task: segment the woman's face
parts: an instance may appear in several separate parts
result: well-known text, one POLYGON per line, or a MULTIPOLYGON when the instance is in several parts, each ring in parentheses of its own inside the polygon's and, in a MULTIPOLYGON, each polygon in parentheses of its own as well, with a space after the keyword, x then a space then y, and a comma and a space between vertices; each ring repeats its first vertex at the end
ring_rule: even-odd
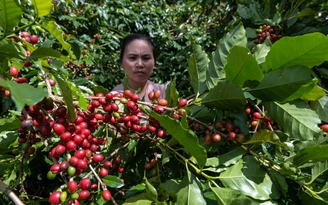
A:
MULTIPOLYGON (((132 41, 126 46, 121 63, 121 67, 125 70, 126 73, 129 78, 129 86, 138 86, 146 83, 148 79, 152 73, 155 63, 152 47, 148 42, 144 40, 139 40, 137 39, 132 41)), ((133 89, 137 89, 136 87, 133 89)))

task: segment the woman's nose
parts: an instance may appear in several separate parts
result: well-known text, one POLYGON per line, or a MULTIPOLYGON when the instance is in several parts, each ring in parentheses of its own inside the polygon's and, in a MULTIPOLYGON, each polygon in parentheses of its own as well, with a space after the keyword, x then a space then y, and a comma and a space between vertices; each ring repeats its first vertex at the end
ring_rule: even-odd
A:
POLYGON ((142 59, 140 58, 139 58, 136 63, 137 65, 137 67, 142 67, 143 65, 142 59))

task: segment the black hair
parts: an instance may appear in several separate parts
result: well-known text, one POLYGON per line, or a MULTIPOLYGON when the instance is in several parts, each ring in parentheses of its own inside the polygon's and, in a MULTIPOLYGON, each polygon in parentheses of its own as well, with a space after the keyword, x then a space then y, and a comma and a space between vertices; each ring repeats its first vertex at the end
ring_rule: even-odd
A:
POLYGON ((127 45, 131 42, 135 40, 143 40, 147 41, 150 45, 153 53, 155 63, 157 55, 155 47, 151 39, 147 36, 143 34, 138 33, 134 33, 127 36, 123 39, 121 43, 120 54, 119 62, 121 62, 123 58, 124 52, 127 45))

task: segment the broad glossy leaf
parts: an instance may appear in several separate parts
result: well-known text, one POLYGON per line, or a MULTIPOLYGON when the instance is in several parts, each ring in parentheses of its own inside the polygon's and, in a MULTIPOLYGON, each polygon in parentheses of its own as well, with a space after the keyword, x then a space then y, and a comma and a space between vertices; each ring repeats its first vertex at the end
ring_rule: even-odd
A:
POLYGON ((187 171, 186 176, 185 176, 180 184, 179 190, 177 193, 177 199, 176 204, 179 205, 197 205, 206 204, 205 200, 202 193, 199 180, 196 176, 187 169, 187 171))
POLYGON ((176 181, 178 180, 172 179, 170 179, 165 182, 160 184, 159 187, 159 188, 163 190, 172 197, 175 198, 176 198, 176 195, 179 190, 180 182, 176 181))
POLYGON ((208 123, 212 122, 216 115, 216 114, 215 110, 208 108, 204 106, 191 105, 193 106, 188 106, 188 110, 191 116, 197 119, 202 122, 207 123, 208 123))
POLYGON ((328 150, 328 145, 317 145, 319 146, 315 146, 307 147, 298 151, 294 157, 293 160, 294 164, 297 166, 301 165, 305 163, 314 163, 322 161, 327 161, 328 159, 328 155, 327 148, 328 150))
POLYGON ((21 125, 21 121, 19 120, 17 116, 12 115, 8 115, 5 117, 0 118, 0 132, 7 131, 17 130, 21 125))
POLYGON ((175 120, 165 115, 160 115, 152 111, 150 115, 158 120, 161 126, 164 127, 168 134, 172 135, 174 138, 178 140, 180 144, 186 148, 190 153, 196 159, 199 166, 202 169, 206 162, 207 155, 205 150, 204 147, 200 146, 199 143, 198 136, 192 131, 183 127, 180 121, 175 120))
POLYGON ((203 51, 200 45, 194 44, 192 46, 192 54, 188 61, 188 72, 190 76, 191 84, 197 96, 207 90, 206 83, 206 71, 208 66, 208 62, 209 62, 207 54, 203 51))
POLYGON ((288 103, 281 104, 277 102, 268 102, 263 104, 268 111, 267 115, 274 121, 278 123, 278 124, 284 131, 286 133, 291 137, 295 139, 302 140, 312 140, 319 135, 321 131, 317 124, 321 123, 321 122, 317 113, 310 109, 309 105, 303 101, 299 100, 288 103))
POLYGON ((263 44, 257 44, 255 47, 254 57, 260 66, 261 65, 265 62, 265 59, 267 55, 271 48, 271 43, 267 38, 263 44))
MULTIPOLYGON (((17 136, 18 138, 17 127, 16 130, 13 132, 0 132, 0 148, 1 146, 0 152, 0 156, 4 156, 2 155, 9 152, 10 153, 11 153, 12 147, 10 146, 16 142, 17 144, 17 136)), ((2 124, 0 127, 3 127, 2 124)))
POLYGON ((310 205, 327 205, 328 203, 327 199, 321 197, 317 195, 314 196, 312 193, 307 190, 303 191, 300 192, 298 196, 302 203, 303 201, 303 204, 310 205))
POLYGON ((35 11, 38 17, 46 16, 46 15, 50 14, 51 10, 53 6, 52 2, 50 1, 52 0, 32 0, 32 2, 35 8, 35 11))
POLYGON ((48 96, 48 93, 46 89, 40 88, 36 88, 30 85, 25 83, 23 84, 19 84, 13 81, 7 81, 1 78, 0 79, 0 86, 5 88, 9 90, 11 93, 11 97, 15 103, 17 111, 21 111, 23 109, 25 105, 34 105, 41 101, 46 97, 48 96))
POLYGON ((237 46, 235 46, 231 48, 230 53, 227 57, 227 63, 225 67, 224 68, 226 75, 226 80, 229 81, 233 82, 239 86, 239 87, 243 87, 245 81, 250 80, 261 82, 263 78, 263 75, 261 70, 257 62, 254 57, 250 55, 249 50, 245 47, 237 46))
POLYGON ((290 17, 293 18, 297 18, 301 19, 308 16, 312 16, 317 12, 315 11, 310 8, 306 8, 301 11, 296 13, 292 16, 290 17))
POLYGON ((54 57, 59 58, 61 57, 61 53, 51 48, 43 47, 38 47, 38 48, 34 50, 31 54, 29 58, 33 60, 37 60, 39 58, 54 57))
POLYGON ((258 205, 258 202, 255 201, 251 199, 245 195, 241 192, 233 189, 227 188, 211 187, 211 189, 213 192, 216 198, 217 202, 218 205, 242 204, 245 205, 258 205))
POLYGON ((247 19, 254 23, 259 24, 259 23, 263 23, 263 21, 262 17, 259 12, 260 11, 262 10, 261 7, 260 3, 257 1, 251 1, 251 4, 248 0, 247 2, 244 2, 244 4, 238 4, 237 12, 243 19, 247 19))
POLYGON ((11 30, 17 25, 20 23, 21 15, 23 14, 23 10, 22 9, 17 3, 17 1, 9 0, 1 0, 0 3, 0 26, 3 30, 3 33, 6 34, 11 30))
POLYGON ((325 96, 326 94, 324 89, 319 86, 318 86, 316 82, 313 83, 314 85, 311 91, 302 95, 301 98, 302 100, 307 101, 315 101, 325 96))
POLYGON ((144 178, 145 182, 146 187, 145 185, 145 187, 146 191, 151 198, 152 198, 154 202, 157 202, 158 200, 158 195, 157 191, 154 186, 150 183, 149 182, 146 177, 144 178))
POLYGON ((261 166, 257 160, 252 156, 247 156, 240 160, 234 165, 228 168, 220 175, 220 179, 226 188, 230 188, 232 189, 241 191, 242 193, 255 199, 264 200, 273 199, 277 199, 280 195, 279 191, 276 186, 271 180, 270 176, 268 174, 261 166))
POLYGON ((75 116, 73 101, 72 93, 67 83, 63 77, 58 73, 54 72, 51 73, 54 75, 54 76, 58 85, 60 88, 62 95, 64 101, 66 106, 67 106, 68 114, 68 118, 70 122, 74 122, 75 120, 76 114, 75 116))
POLYGON ((102 180, 106 182, 108 187, 115 188, 119 188, 123 186, 124 185, 120 178, 117 176, 112 175, 108 175, 108 176, 102 178, 102 180))
POLYGON ((278 68, 298 65, 302 65, 310 68, 314 66, 319 65, 328 60, 328 53, 323 51, 328 50, 328 37, 321 33, 315 32, 313 33, 305 34, 301 36, 289 37, 284 37, 279 40, 273 44, 271 49, 266 58, 265 64, 263 66, 264 71, 274 70, 278 68))
POLYGON ((150 196, 146 193, 141 193, 143 194, 139 194, 131 197, 125 200, 126 201, 122 204, 125 205, 150 205, 154 202, 153 201, 150 196))
POLYGON ((67 83, 71 90, 72 94, 78 101, 79 107, 84 110, 87 110, 87 107, 89 103, 88 102, 83 94, 82 90, 80 86, 78 87, 73 83, 69 81, 67 81, 67 83))
POLYGON ((26 53, 25 49, 19 44, 17 43, 12 42, 11 40, 6 40, 8 41, 3 41, 5 42, 1 45, 0 46, 0 59, 6 59, 15 58, 22 59, 25 57, 26 53))
POLYGON ((247 121, 248 121, 248 117, 245 112, 244 109, 233 112, 232 111, 231 115, 234 119, 233 124, 234 122, 235 127, 241 128, 240 129, 242 134, 246 135, 249 134, 249 129, 247 121))
POLYGON ((213 52, 212 52, 210 60, 206 74, 206 79, 207 89, 211 89, 215 86, 216 86, 220 79, 221 79, 225 78, 225 74, 223 69, 226 64, 227 60, 227 56, 228 56, 231 48, 235 45, 244 46, 244 48, 247 44, 247 41, 246 32, 242 24, 240 24, 226 34, 219 42, 215 51, 213 52))
POLYGON ((288 149, 287 145, 281 142, 278 135, 275 132, 267 130, 262 130, 258 132, 257 131, 254 135, 253 133, 252 137, 246 142, 242 144, 260 144, 268 142, 272 144, 276 144, 276 145, 284 147, 287 149, 288 149))
POLYGON ((312 109, 316 111, 316 112, 319 116, 320 119, 325 122, 328 122, 328 96, 323 96, 323 97, 319 99, 316 101, 311 102, 310 106, 311 106, 312 109))
POLYGON ((172 81, 168 84, 166 89, 165 92, 165 96, 167 97, 165 97, 168 102, 168 105, 166 106, 172 107, 176 106, 178 103, 178 92, 176 88, 176 76, 175 76, 172 81))
POLYGON ((244 96, 243 92, 239 86, 232 82, 221 82, 216 85, 216 86, 212 88, 202 101, 202 104, 208 107, 212 107, 216 108, 220 110, 236 110, 241 109, 244 107, 246 100, 244 96))
POLYGON ((63 37, 64 35, 64 33, 54 21, 47 21, 41 26, 50 32, 61 44, 66 51, 70 53, 71 45, 65 41, 63 37))
POLYGON ((310 181, 305 183, 306 184, 310 184, 321 175, 327 171, 328 169, 328 161, 323 161, 325 162, 318 162, 312 167, 311 172, 311 179, 310 181))
MULTIPOLYGON (((284 100, 299 90, 301 86, 305 85, 311 82, 312 79, 311 74, 311 70, 303 66, 297 66, 293 67, 288 67, 274 70, 269 72, 265 74, 263 79, 261 83, 256 87, 247 91, 252 94, 252 95, 264 101, 282 101, 284 100)), ((302 96, 305 93, 309 91, 305 89, 304 93, 299 93, 298 96, 302 96)))
POLYGON ((205 166, 214 167, 224 166, 228 167, 229 166, 237 163, 242 157, 246 152, 243 148, 239 147, 236 148, 230 151, 220 155, 217 157, 212 157, 207 159, 206 164, 205 166))

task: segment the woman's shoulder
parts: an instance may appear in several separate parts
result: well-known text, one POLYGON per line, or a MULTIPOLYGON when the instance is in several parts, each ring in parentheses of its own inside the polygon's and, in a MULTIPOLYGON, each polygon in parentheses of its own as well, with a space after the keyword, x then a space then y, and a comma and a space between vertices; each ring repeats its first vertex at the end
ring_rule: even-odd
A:
POLYGON ((151 90, 158 90, 165 91, 167 86, 166 84, 155 83, 151 81, 150 80, 148 85, 150 89, 151 87, 151 90))
POLYGON ((120 84, 116 86, 112 89, 112 93, 114 91, 122 93, 124 92, 123 83, 120 84))

